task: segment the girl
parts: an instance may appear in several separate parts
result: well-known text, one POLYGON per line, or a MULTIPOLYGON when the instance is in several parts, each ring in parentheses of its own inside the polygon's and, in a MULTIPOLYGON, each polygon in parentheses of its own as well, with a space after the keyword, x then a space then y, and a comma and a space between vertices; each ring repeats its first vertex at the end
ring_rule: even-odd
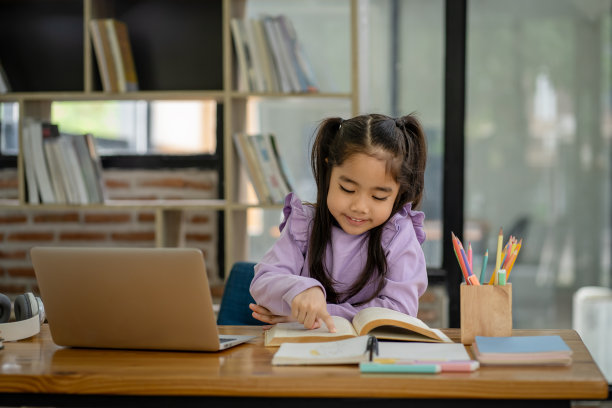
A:
POLYGON ((426 141, 421 125, 413 114, 396 119, 384 115, 370 114, 349 119, 329 118, 321 123, 311 152, 311 165, 318 191, 316 204, 303 204, 293 192, 285 198, 284 218, 279 239, 256 266, 250 290, 257 304, 250 304, 253 317, 269 324, 296 320, 309 329, 320 327, 323 322, 332 333, 336 330, 330 315, 344 316, 350 320, 360 309, 373 306, 389 308, 414 316, 417 312, 419 298, 427 287, 426 265, 421 246, 425 239, 423 227, 424 213, 412 210, 419 205, 423 194, 426 157, 426 141))

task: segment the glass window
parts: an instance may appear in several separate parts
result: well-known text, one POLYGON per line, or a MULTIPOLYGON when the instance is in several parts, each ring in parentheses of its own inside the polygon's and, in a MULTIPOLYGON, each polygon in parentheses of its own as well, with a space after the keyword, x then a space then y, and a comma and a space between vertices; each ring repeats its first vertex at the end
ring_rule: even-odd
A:
POLYGON ((393 116, 404 115, 415 112, 425 128, 428 144, 428 159, 425 177, 425 193, 421 208, 426 215, 427 240, 423 246, 428 267, 442 267, 442 176, 443 156, 444 32, 444 0, 408 0, 404 1, 388 0, 370 0, 360 3, 360 52, 360 101, 361 110, 368 113, 377 112, 393 116))
MULTIPOLYGON (((479 265, 485 249, 494 255, 499 227, 504 227, 505 241, 510 234, 523 239, 523 246, 509 277, 513 287, 513 315, 515 328, 558 328, 571 327, 572 296, 577 288, 588 285, 610 285, 610 191, 611 85, 611 33, 610 19, 611 1, 579 2, 568 0, 519 0, 511 2, 500 0, 470 0, 468 4, 466 155, 465 195, 466 225, 479 233, 472 236, 475 264, 479 265)), ((493 267, 489 261, 489 275, 493 267)))
POLYGON ((51 121, 60 125, 60 131, 68 133, 92 133, 97 139, 100 151, 102 155, 121 154, 214 154, 216 147, 216 101, 94 101, 90 102, 52 102, 51 121))

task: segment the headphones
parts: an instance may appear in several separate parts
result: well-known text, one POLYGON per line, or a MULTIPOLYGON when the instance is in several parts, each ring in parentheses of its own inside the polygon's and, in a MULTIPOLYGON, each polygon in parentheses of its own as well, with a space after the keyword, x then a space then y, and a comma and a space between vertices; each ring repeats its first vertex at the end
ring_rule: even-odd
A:
POLYGON ((16 296, 13 308, 9 297, 0 293, 0 340, 9 341, 14 341, 24 339, 36 335, 40 330, 40 325, 44 322, 45 318, 44 306, 40 298, 35 296, 30 292, 16 296), (9 322, 11 313, 12 308, 15 316, 15 321, 9 322))

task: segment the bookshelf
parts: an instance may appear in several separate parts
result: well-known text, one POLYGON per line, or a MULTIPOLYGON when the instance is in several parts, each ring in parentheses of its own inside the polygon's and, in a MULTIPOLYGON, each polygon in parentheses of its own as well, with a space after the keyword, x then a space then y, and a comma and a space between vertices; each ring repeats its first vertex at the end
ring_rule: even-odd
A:
MULTIPOLYGON (((55 101, 153 100, 198 100, 215 101, 223 106, 222 167, 223 196, 214 200, 173 200, 107 201, 103 204, 90 204, 75 207, 85 211, 145 208, 155 210, 156 245, 160 247, 180 245, 180 219, 184 210, 209 210, 222 212, 224 230, 224 259, 226 277, 233 262, 246 259, 246 214, 250 208, 279 211, 283 206, 246 202, 241 199, 246 183, 233 142, 233 133, 246 131, 248 118, 247 105, 250 98, 309 101, 339 99, 348 101, 352 115, 359 112, 357 32, 357 0, 346 0, 350 30, 344 33, 350 46, 350 66, 346 68, 350 90, 342 92, 332 92, 322 89, 317 93, 270 93, 237 91, 237 65, 231 34, 231 18, 245 18, 247 0, 134 0, 128 2, 117 0, 7 0, 0 3, 0 56, 14 92, 0 95, 0 102, 14 102, 18 104, 20 130, 26 116, 50 121, 51 103, 55 101), (137 70, 140 90, 135 92, 111 93, 103 91, 89 29, 89 21, 98 18, 117 18, 127 24, 137 70)), ((60 205, 27 205, 23 157, 20 151, 17 162, 19 186, 17 200, 0 202, 0 209, 41 210, 65 210, 76 206, 60 205)), ((282 3, 266 0, 248 0, 270 4, 269 14, 280 13, 274 6, 282 3)), ((317 12, 311 14, 313 27, 317 22, 317 12)), ((315 6, 325 6, 325 2, 314 0, 315 6)), ((310 0, 291 0, 306 3, 310 0)))

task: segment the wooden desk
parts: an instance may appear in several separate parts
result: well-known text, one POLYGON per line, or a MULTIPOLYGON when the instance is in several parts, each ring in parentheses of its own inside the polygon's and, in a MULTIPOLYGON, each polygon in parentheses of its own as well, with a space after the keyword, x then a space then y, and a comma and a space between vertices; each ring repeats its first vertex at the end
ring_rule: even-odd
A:
MULTIPOLYGON (((260 335, 249 343, 218 353, 204 353, 79 349, 60 348, 53 343, 46 324, 39 335, 29 340, 5 344, 4 350, 0 351, 0 405, 79 406, 197 406, 261 406, 262 398, 271 398, 262 406, 313 406, 306 398, 318 398, 317 404, 337 407, 382 404, 386 407, 406 407, 409 399, 428 399, 427 407, 449 404, 449 399, 459 399, 454 405, 491 406, 493 399, 523 401, 495 401, 495 407, 533 404, 537 406, 569 406, 569 400, 602 399, 608 398, 608 385, 576 332, 570 330, 514 331, 515 335, 560 334, 574 351, 573 364, 568 367, 483 367, 474 373, 410 374, 360 374, 356 366, 296 367, 272 367, 270 361, 277 348, 264 348, 260 327, 222 327, 221 332, 260 335), (203 397, 209 398, 204 405, 203 397)), ((446 333, 457 342, 459 329, 447 329, 446 333)), ((418 406, 425 406, 422 400, 418 406)))

